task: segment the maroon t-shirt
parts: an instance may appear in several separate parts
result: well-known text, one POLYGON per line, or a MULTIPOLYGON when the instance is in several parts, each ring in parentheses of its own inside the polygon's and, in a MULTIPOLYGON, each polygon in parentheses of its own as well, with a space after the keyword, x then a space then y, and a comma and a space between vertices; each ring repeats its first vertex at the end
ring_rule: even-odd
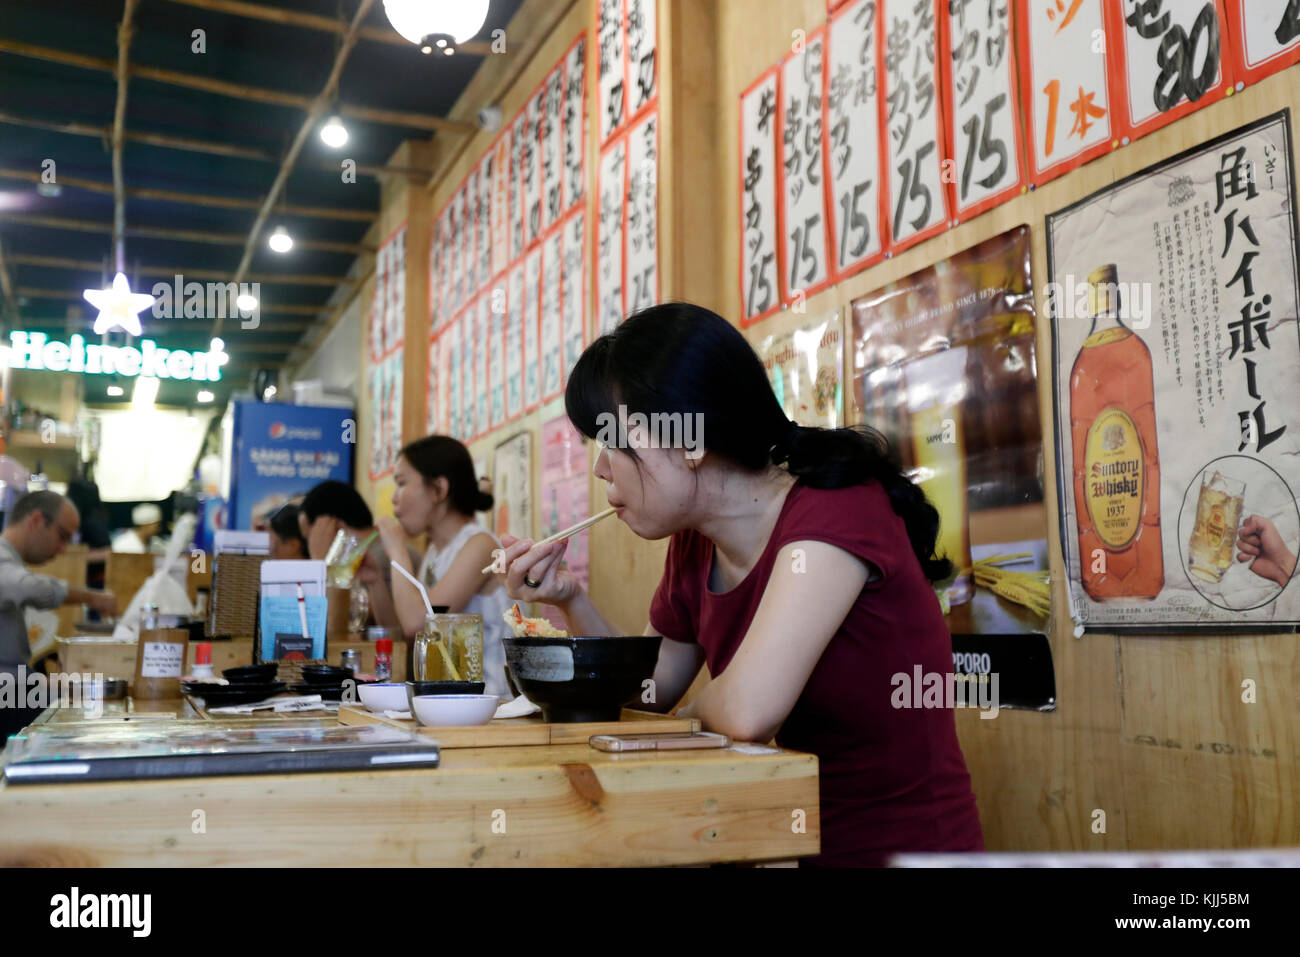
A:
POLYGON ((873 565, 881 576, 866 584, 821 657, 776 738, 779 745, 819 756, 822 854, 802 863, 841 866, 882 864, 891 852, 983 850, 983 840, 970 780, 957 737, 951 708, 895 708, 891 702, 902 695, 892 677, 903 673, 913 682, 915 669, 945 675, 952 671, 952 642, 937 599, 911 547, 903 523, 878 482, 832 490, 793 485, 760 560, 740 584, 721 595, 707 589, 715 545, 694 529, 672 535, 664 573, 651 605, 650 622, 665 638, 702 645, 711 676, 720 676, 738 650, 756 612, 781 547, 800 540, 827 542, 873 565))

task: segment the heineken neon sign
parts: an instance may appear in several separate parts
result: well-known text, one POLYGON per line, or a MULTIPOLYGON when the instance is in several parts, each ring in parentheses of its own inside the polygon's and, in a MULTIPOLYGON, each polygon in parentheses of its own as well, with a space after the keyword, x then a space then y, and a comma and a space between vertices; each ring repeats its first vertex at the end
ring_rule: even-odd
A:
POLYGON ((220 381, 222 367, 229 359, 218 340, 214 340, 214 348, 204 352, 162 349, 151 339, 142 339, 138 348, 131 346, 112 346, 86 342, 81 334, 73 334, 67 343, 48 339, 44 333, 13 331, 9 333, 8 364, 10 368, 89 374, 132 376, 152 376, 162 379, 205 381, 220 381))

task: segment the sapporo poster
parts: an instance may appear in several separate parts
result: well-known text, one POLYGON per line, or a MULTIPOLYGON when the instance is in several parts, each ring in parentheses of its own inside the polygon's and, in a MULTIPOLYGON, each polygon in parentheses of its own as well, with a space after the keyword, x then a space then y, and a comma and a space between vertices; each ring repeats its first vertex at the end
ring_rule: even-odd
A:
POLYGON ((1049 625, 1047 514, 1041 471, 1042 444, 1036 390, 1035 336, 1029 227, 1019 226, 871 293, 852 303, 853 403, 851 421, 875 427, 888 439, 909 477, 918 483, 941 515, 937 552, 954 562, 956 577, 940 586, 952 635, 1045 634, 1049 625))
POLYGON ((766 336, 760 347, 759 354, 778 400, 789 418, 806 427, 838 428, 842 423, 842 401, 841 370, 843 366, 843 325, 840 312, 836 310, 787 333, 766 336))
POLYGON ((1289 111, 1283 111, 1177 155, 1047 217, 1062 534, 1074 620, 1085 628, 1113 630, 1292 629, 1300 618, 1300 588, 1292 584, 1300 542, 1300 332, 1297 321, 1297 234, 1289 111))

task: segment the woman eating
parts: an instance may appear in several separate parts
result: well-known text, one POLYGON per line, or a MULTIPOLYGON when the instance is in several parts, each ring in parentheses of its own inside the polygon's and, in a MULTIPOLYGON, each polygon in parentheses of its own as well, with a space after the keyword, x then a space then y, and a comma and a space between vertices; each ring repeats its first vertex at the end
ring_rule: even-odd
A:
MULTIPOLYGON (((788 420, 773 394, 762 364, 740 332, 712 311, 676 302, 644 310, 592 344, 576 363, 566 389, 566 411, 578 431, 603 443, 593 468, 623 523, 644 539, 670 538, 663 576, 650 604, 646 634, 663 636, 654 679, 658 711, 677 705, 705 663, 712 680, 678 715, 699 717, 705 729, 815 754, 820 758, 821 855, 803 863, 822 866, 881 865, 893 852, 983 850, 975 801, 950 708, 897 708, 894 676, 952 671, 951 639, 931 583, 951 574, 950 562, 934 554, 939 514, 889 458, 887 443, 875 430, 804 428, 788 420), (646 424, 672 420, 695 422, 690 448, 649 433, 646 424)), ((618 635, 562 564, 566 543, 544 546, 505 537, 506 589, 515 600, 548 602, 563 611, 572 635, 618 635)))
MULTIPOLYGON (((475 513, 492 509, 493 497, 479 490, 470 453, 461 442, 447 436, 430 436, 408 444, 401 452, 394 473, 393 517, 380 517, 378 526, 384 549, 410 572, 414 572, 406 548, 407 537, 428 536, 429 547, 416 576, 425 586, 432 606, 447 606, 451 611, 483 615, 483 676, 486 694, 510 697, 504 673, 505 657, 501 639, 507 630, 503 616, 508 604, 506 590, 494 576, 481 571, 493 563, 493 551, 499 547, 496 538, 475 520, 475 513)), ((404 634, 411 639, 423 628, 426 612, 422 597, 408 581, 394 579, 393 599, 404 634)))

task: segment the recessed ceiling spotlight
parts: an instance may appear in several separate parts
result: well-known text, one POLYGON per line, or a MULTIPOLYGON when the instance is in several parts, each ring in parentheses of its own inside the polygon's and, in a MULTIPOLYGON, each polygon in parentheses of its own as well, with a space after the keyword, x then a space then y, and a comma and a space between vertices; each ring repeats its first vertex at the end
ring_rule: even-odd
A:
POLYGON ((323 143, 332 148, 340 148, 348 142, 349 134, 338 115, 334 115, 321 127, 320 134, 323 143))
POLYGON ((248 293, 241 293, 236 300, 236 305, 241 312, 247 313, 256 309, 260 301, 254 296, 248 293))
POLYGON ((269 237, 268 244, 272 250, 278 253, 287 253, 293 248, 293 239, 283 226, 278 226, 269 237))
POLYGON ((121 397, 124 393, 123 387, 116 385, 108 385, 106 389, 107 395, 111 397, 121 397))
POLYGON ((210 391, 206 390, 202 390, 197 393, 196 398, 197 402, 202 403, 209 403, 213 401, 215 395, 210 391))

